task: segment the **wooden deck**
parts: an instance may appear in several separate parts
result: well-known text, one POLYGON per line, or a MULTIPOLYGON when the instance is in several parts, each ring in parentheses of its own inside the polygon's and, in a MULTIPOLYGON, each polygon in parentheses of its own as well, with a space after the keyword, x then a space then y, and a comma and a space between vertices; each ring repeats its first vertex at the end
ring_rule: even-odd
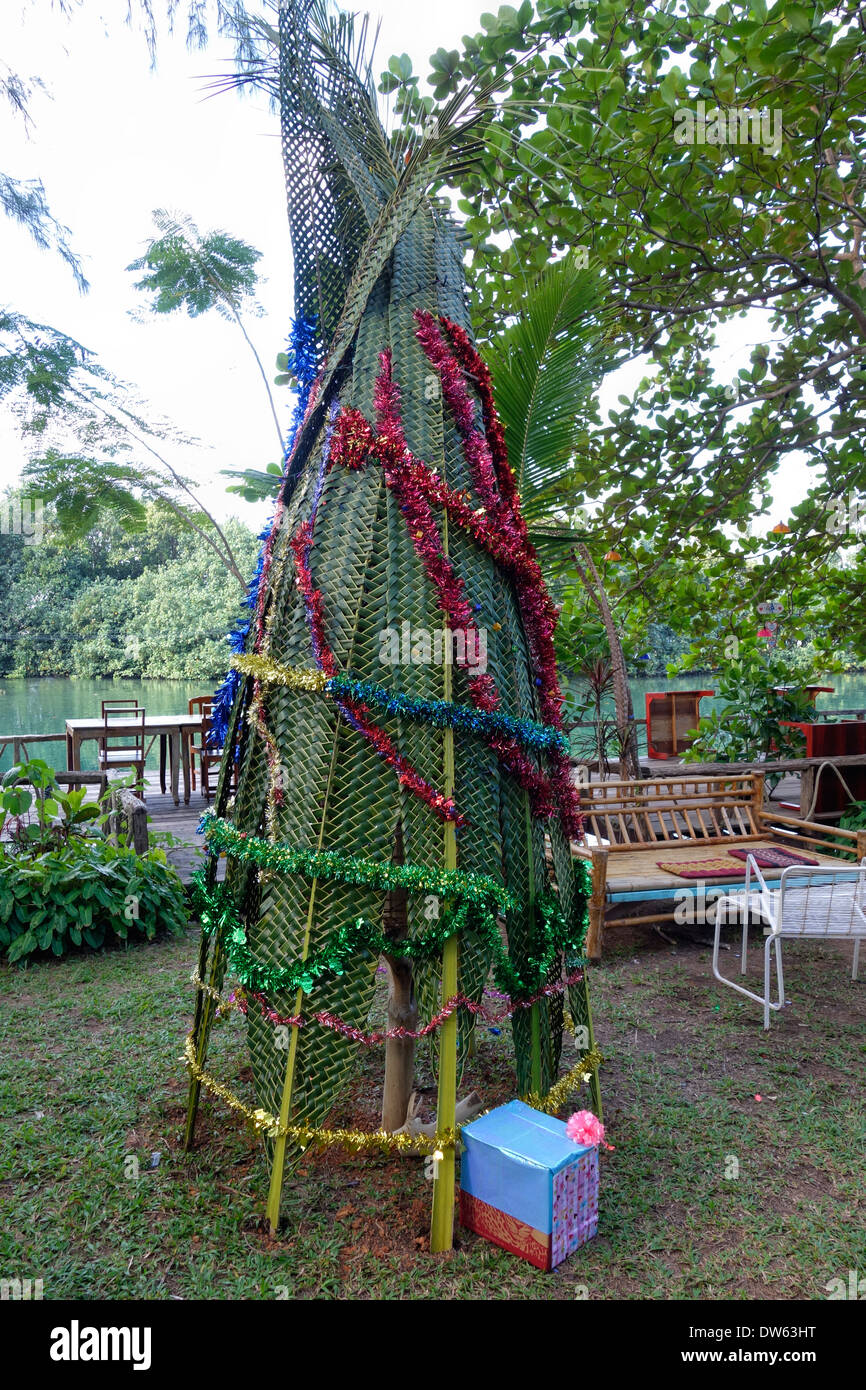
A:
MULTIPOLYGON (((169 860, 177 870, 183 882, 189 882, 193 872, 203 865, 203 837, 196 832, 200 819, 208 805, 198 786, 191 794, 189 805, 174 806, 170 791, 160 792, 158 775, 155 769, 149 769, 145 801, 149 820, 148 830, 153 842, 160 844, 159 836, 167 832, 180 843, 175 846, 161 844, 169 860)), ((775 788, 772 799, 775 804, 783 800, 795 803, 799 801, 799 775, 789 775, 775 788)), ((714 852, 711 845, 698 851, 698 857, 706 857, 714 852)), ((95 800, 98 794, 96 788, 89 787, 87 800, 95 800)), ((688 764, 679 764, 684 775, 691 775, 688 764)), ((617 875, 627 867, 623 860, 617 864, 617 875)), ((670 763, 666 763, 666 771, 669 775, 674 771, 670 763)), ((215 768, 212 774, 211 785, 215 782, 215 768)), ((598 780, 594 774, 592 781, 598 780)))
MULTIPOLYGON (((196 832, 199 822, 208 805, 198 786, 191 794, 190 805, 175 807, 170 792, 161 793, 157 773, 148 769, 148 781, 145 799, 149 820, 148 831, 152 842, 165 849, 168 858, 184 883, 189 882, 193 872, 202 866, 204 860, 202 852, 203 838, 196 832), (182 843, 172 848, 160 842, 159 836, 167 832, 182 843)), ((215 780, 212 772, 211 783, 212 788, 215 780)), ((93 799, 94 794, 91 790, 88 799, 93 799)))

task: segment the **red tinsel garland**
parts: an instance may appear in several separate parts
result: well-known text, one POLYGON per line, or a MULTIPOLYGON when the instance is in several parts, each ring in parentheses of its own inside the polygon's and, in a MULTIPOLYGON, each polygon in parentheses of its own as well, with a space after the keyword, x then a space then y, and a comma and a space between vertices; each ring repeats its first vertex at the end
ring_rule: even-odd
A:
MULTIPOLYGON (((541 999, 555 996, 583 979, 583 970, 573 971, 563 979, 547 986, 528 999, 520 1001, 502 1010, 490 1010, 461 993, 452 996, 428 1022, 417 1029, 410 1029, 400 1025, 384 1030, 367 1033, 326 1011, 319 1011, 308 1016, 298 1015, 282 1016, 268 1006, 266 996, 257 992, 250 992, 248 997, 259 1004, 261 1015, 275 1026, 300 1027, 315 1022, 366 1046, 380 1045, 390 1039, 406 1040, 423 1038, 434 1032, 459 1008, 463 1008, 489 1025, 496 1026, 513 1016, 516 1011, 530 1008, 541 999)), ((229 999, 246 1016, 249 1007, 247 997, 234 995, 229 999)))
POLYGON ((373 429, 361 411, 352 407, 341 410, 332 435, 328 463, 329 470, 335 463, 351 470, 359 470, 366 466, 371 453, 375 437, 373 429))
MULTIPOLYGON (((540 711, 545 721, 561 729, 562 694, 558 682, 553 638, 557 617, 521 513, 514 479, 507 461, 504 434, 495 409, 489 371, 462 328, 441 316, 438 323, 430 313, 415 311, 418 340, 440 376, 444 398, 461 435, 474 486, 488 514, 488 535, 491 523, 506 537, 498 549, 506 551, 505 567, 511 572, 539 692, 540 711), (463 373, 472 375, 481 398, 486 434, 477 429, 472 398, 463 373), (439 324, 456 351, 453 355, 443 339, 439 324)), ((564 753, 551 755, 553 796, 558 806, 564 830, 572 838, 579 837, 582 829, 578 797, 571 780, 570 762, 564 753)))
MULTIPOLYGON (((512 523, 506 536, 497 535, 495 518, 473 510, 429 468, 411 455, 402 429, 399 390, 392 377, 390 350, 380 354, 381 369, 374 392, 378 431, 374 448, 383 468, 387 485, 394 490, 412 536, 413 544, 437 593, 439 603, 451 627, 465 627, 468 651, 476 630, 464 592, 464 585, 444 552, 429 500, 436 500, 494 554, 513 580, 528 639, 535 669, 540 669, 541 704, 547 721, 561 728, 560 707, 562 700, 556 677, 555 657, 550 636, 557 619, 531 546, 517 537, 512 523)), ((545 777, 513 740, 496 740, 491 745, 505 767, 528 793, 533 814, 545 818, 558 811, 565 833, 571 838, 579 838, 582 826, 568 758, 563 754, 551 755, 552 777, 545 777)), ((474 417, 472 403, 461 377, 460 383, 465 399, 460 400, 454 376, 461 371, 454 360, 443 348, 443 368, 449 376, 448 396, 457 408, 461 422, 474 417)), ((469 696, 478 709, 496 709, 500 699, 491 675, 469 677, 469 696)))
POLYGON ((511 512, 516 526, 525 537, 527 528, 522 514, 515 476, 509 464, 504 430, 496 412, 491 375, 487 366, 464 329, 441 315, 439 322, 451 343, 458 361, 465 372, 473 378, 481 402, 485 431, 501 493, 511 512))
MULTIPOLYGON (((445 554, 438 528, 426 494, 426 480, 431 471, 413 459, 404 436, 400 408, 400 392, 392 377, 390 349, 380 354, 381 369, 374 388, 374 405, 377 417, 376 455, 382 465, 386 483, 394 492, 406 521, 415 550, 436 590, 439 603, 451 630, 463 630, 465 634, 465 652, 478 652, 478 630, 474 623, 472 606, 465 597, 465 583, 456 573, 449 557, 445 554)), ((469 679, 470 691, 474 688, 485 701, 485 709, 496 708, 498 701, 493 680, 488 676, 477 675, 469 679)), ((461 666, 469 665, 464 654, 461 666)))
MULTIPOLYGON (((459 825, 465 824, 465 817, 457 811, 454 800, 431 786, 398 751, 387 733, 372 722, 367 707, 349 698, 336 702, 352 725, 372 744, 376 751, 397 774, 399 782, 428 804, 440 819, 459 825)), ((290 543, 294 555, 297 582, 304 599, 316 665, 330 677, 337 674, 338 666, 326 638, 322 591, 314 585, 309 563, 309 556, 313 541, 313 525, 310 519, 302 524, 290 543)))
MULTIPOLYGON (((552 640, 557 618, 556 610, 547 592, 534 550, 527 538, 525 526, 515 521, 520 508, 516 498, 510 506, 496 489, 491 451, 486 438, 476 426, 474 404, 459 363, 444 343, 439 326, 431 314, 416 310, 417 336, 426 354, 440 376, 444 397, 463 439, 464 453, 471 470, 474 485, 489 516, 508 538, 512 555, 516 593, 535 671, 542 716, 546 721, 560 728, 562 697, 557 681, 555 652, 552 640)), ((478 354, 473 366, 482 364, 478 354)))
MULTIPOLYGON (((543 718, 561 728, 561 695, 557 681, 552 638, 556 617, 522 518, 513 474, 508 464, 502 428, 495 411, 489 372, 463 330, 443 317, 439 321, 454 350, 450 352, 432 315, 418 313, 418 335, 442 382, 443 395, 463 439, 464 450, 483 509, 470 508, 467 495, 454 492, 440 476, 410 454, 403 432, 398 389, 392 378, 390 349, 380 355, 381 370, 375 386, 376 431, 357 408, 341 410, 332 435, 329 461, 357 471, 374 455, 382 462, 386 483, 395 492, 415 548, 435 589, 450 629, 465 631, 465 652, 478 651, 478 633, 463 582, 445 553, 430 503, 435 501, 495 559, 514 584, 536 678, 543 718), (473 375, 481 402, 485 433, 476 428, 474 403, 465 383, 464 371, 473 375)), ((515 741, 504 738, 490 741, 500 762, 528 793, 533 815, 546 818, 558 811, 565 832, 573 838, 581 834, 581 820, 567 756, 552 752, 550 777, 540 772, 515 741)), ((339 706, 351 724, 369 740, 406 786, 426 801, 441 819, 465 824, 453 801, 429 785, 399 753, 387 733, 372 722, 366 706, 346 699, 339 706)), ((303 593, 316 663, 329 676, 337 674, 337 663, 326 641, 322 592, 313 583, 308 562, 314 528, 310 518, 291 541, 299 589, 303 593)), ((255 623, 255 648, 259 651, 264 633, 264 605, 274 541, 284 510, 280 501, 265 548, 255 623)), ((487 674, 468 674, 469 697, 479 710, 495 710, 501 701, 492 677, 487 674)), ((460 664, 472 669, 465 656, 460 664)))

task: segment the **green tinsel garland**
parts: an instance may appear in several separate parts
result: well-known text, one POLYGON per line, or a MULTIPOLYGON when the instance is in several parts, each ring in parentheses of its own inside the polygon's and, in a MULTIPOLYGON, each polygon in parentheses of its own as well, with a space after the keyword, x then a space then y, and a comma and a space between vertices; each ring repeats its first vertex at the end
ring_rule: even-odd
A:
POLYGON ((233 858, 255 863, 261 868, 283 873, 299 874, 309 879, 325 877, 360 886, 367 886, 387 891, 399 888, 467 901, 492 908, 512 909, 515 905, 513 897, 506 889, 487 876, 456 870, 447 870, 409 864, 399 865, 343 855, 338 852, 277 844, 240 831, 208 809, 200 821, 199 830, 204 836, 209 851, 224 852, 233 858))
POLYGON ((303 990, 306 994, 325 979, 341 975, 350 959, 366 953, 375 958, 384 952, 421 961, 439 955, 448 938, 466 932, 476 934, 491 947, 496 985, 514 999, 526 998, 544 987, 560 952, 565 952, 570 970, 585 962, 579 959, 586 933, 586 873, 580 884, 580 927, 576 934, 566 924, 557 898, 550 892, 537 899, 531 947, 523 974, 517 970, 504 947, 492 903, 510 896, 483 876, 410 865, 382 865, 325 852, 295 851, 242 834, 210 813, 207 834, 209 847, 225 848, 227 852, 269 868, 276 867, 274 856, 278 851, 280 866, 285 868, 288 856, 298 856, 296 872, 328 876, 347 882, 365 882, 384 889, 400 886, 444 896, 459 883, 460 897, 420 936, 396 942, 361 917, 337 930, 317 953, 288 967, 268 967, 255 962, 249 948, 244 927, 229 889, 221 883, 209 890, 201 873, 193 877, 193 897, 205 934, 215 934, 223 944, 232 970, 246 987, 262 993, 303 990))

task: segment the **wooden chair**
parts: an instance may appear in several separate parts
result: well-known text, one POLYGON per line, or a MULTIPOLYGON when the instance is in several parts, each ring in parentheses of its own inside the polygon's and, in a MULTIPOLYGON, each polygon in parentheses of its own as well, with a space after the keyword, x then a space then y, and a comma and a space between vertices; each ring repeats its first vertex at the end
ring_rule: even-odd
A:
POLYGON ((103 732, 98 741, 98 769, 105 773, 117 768, 130 767, 135 770, 141 783, 145 782, 145 765, 147 753, 145 746, 145 708, 136 701, 103 701, 103 732), (117 731, 120 724, 134 726, 134 733, 117 731), (117 739, 125 740, 118 744, 117 739))
MULTIPOLYGON (((137 710, 139 706, 139 701, 131 696, 125 699, 113 700, 102 700, 101 705, 101 713, 104 720, 107 711, 118 710, 125 712, 132 708, 137 710)), ((166 789, 167 748, 168 740, 164 733, 159 736, 159 772, 161 793, 165 794, 166 789)), ((156 740, 156 735, 151 740, 145 751, 145 758, 156 740)))
POLYGON ((781 950, 781 939, 815 939, 853 942, 852 980, 858 979, 860 942, 866 937, 866 857, 858 866, 813 868, 793 866, 783 870, 777 889, 769 887, 754 857, 749 854, 744 893, 722 897, 715 906, 715 925, 713 973, 717 980, 763 1006, 765 1031, 769 1029, 771 1011, 781 1010, 785 1003, 781 950), (729 921, 742 922, 741 974, 746 975, 749 919, 755 919, 765 932, 764 961, 764 991, 760 995, 725 977, 719 971, 720 928, 729 921), (771 1000, 771 966, 774 951, 778 998, 776 1003, 771 1000))
MULTIPOLYGON (((208 745, 208 738, 213 700, 211 696, 191 698, 188 702, 188 711, 190 715, 198 715, 202 721, 201 735, 188 734, 192 790, 196 788, 195 757, 199 758, 201 784, 202 791, 207 801, 211 800, 210 777, 211 764, 220 764, 224 751, 208 745), (196 743, 196 737, 200 738, 200 742, 196 743)), ((233 771, 235 785, 237 785, 237 766, 233 771)))

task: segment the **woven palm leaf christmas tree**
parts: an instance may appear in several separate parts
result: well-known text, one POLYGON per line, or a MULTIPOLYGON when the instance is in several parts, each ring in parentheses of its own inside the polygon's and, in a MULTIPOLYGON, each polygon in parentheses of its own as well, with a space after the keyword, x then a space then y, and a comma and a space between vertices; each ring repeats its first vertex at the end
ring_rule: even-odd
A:
MULTIPOLYGON (((196 1018, 187 1053, 193 1075, 187 1138, 190 1143, 215 1004, 227 968, 242 979, 257 1110, 271 1162, 270 1221, 277 1228, 284 1169, 319 1132, 352 1071, 372 1003, 379 959, 388 961, 404 1017, 434 1040, 439 1096, 432 1249, 449 1246, 453 1211, 455 1090, 489 973, 511 1000, 517 1081, 520 1094, 541 1099, 557 1080, 566 999, 599 1106, 595 1053, 581 958, 588 888, 569 851, 580 820, 563 733, 552 642, 555 617, 523 520, 486 369, 473 344, 458 233, 429 191, 454 159, 470 159, 486 93, 465 91, 437 114, 413 150, 385 134, 350 20, 299 0, 279 6, 279 95, 296 287, 293 364, 303 392, 279 497, 251 592, 252 617, 217 705, 229 710, 216 810, 205 818, 209 872, 199 887, 204 931, 196 1018), (220 853, 226 856, 225 882, 215 881, 220 853), (231 773, 237 759, 240 779, 231 800, 231 773)), ((390 1040, 386 1068, 411 1085, 411 1038, 390 1040)))

